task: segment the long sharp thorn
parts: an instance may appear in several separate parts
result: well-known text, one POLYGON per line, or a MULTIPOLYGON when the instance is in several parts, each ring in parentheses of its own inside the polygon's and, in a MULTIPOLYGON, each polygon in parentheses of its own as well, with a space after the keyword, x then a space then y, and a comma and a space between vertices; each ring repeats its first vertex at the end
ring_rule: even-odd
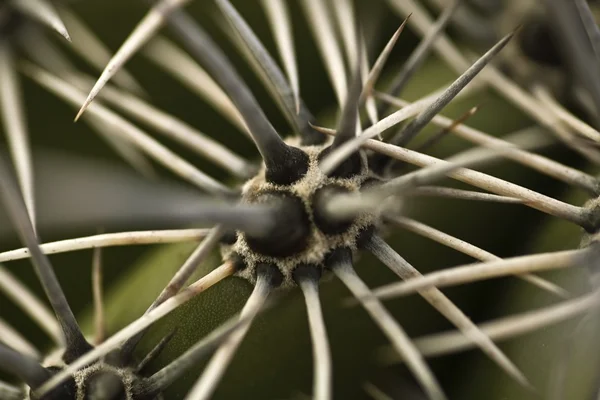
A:
MULTIPOLYGON (((360 97, 364 97, 364 100, 360 100, 364 103, 367 115, 372 126, 379 121, 379 116, 376 102, 374 97, 371 93, 365 94, 363 88, 363 93, 360 97)), ((369 74, 369 64, 367 46, 366 42, 365 35, 361 36, 359 45, 362 46, 360 50, 362 54, 361 65, 361 73, 362 81, 365 82, 367 81, 369 74)), ((357 126, 358 134, 360 131, 361 126, 357 126)), ((380 141, 382 136, 379 136, 380 141)))
MULTIPOLYGON (((216 194, 230 194, 231 190, 216 180, 202 172, 170 150, 123 118, 100 104, 94 104, 90 111, 93 117, 100 118, 115 128, 114 133, 123 139, 132 142, 143 151, 174 172, 203 189, 216 194)), ((85 96, 77 87, 30 64, 26 64, 23 69, 26 74, 41 85, 74 106, 81 102, 85 96)))
POLYGON ((245 46, 244 53, 248 53, 253 62, 256 67, 258 75, 262 78, 288 121, 297 133, 303 135, 310 127, 308 123, 312 119, 301 100, 297 103, 297 96, 292 89, 290 85, 286 80, 282 72, 259 39, 246 22, 228 0, 216 0, 218 5, 237 34, 237 39, 245 46))
MULTIPOLYGON (((24 285, 10 273, 7 269, 0 265, 0 291, 9 298, 36 322, 53 340, 58 345, 63 345, 65 341, 61 328, 57 322, 56 318, 48 308, 24 285)), ((31 253, 26 248, 25 250, 29 257, 31 253)))
MULTIPOLYGON (((466 336, 477 343, 478 347, 495 362, 499 365, 501 369, 523 386, 530 387, 530 385, 526 378, 522 373, 494 343, 490 338, 486 335, 450 300, 440 291, 436 287, 420 290, 419 294, 450 321, 466 336)), ((407 262, 390 247, 387 243, 377 236, 373 236, 371 240, 367 243, 367 248, 391 270, 404 280, 415 279, 422 276, 414 267, 407 262)))
POLYGON ((94 343, 100 343, 106 338, 106 331, 105 316, 103 296, 103 289, 102 285, 103 281, 102 272, 102 253, 101 248, 94 248, 92 259, 92 286, 94 309, 94 320, 95 330, 94 343))
POLYGON ((122 342, 142 331, 150 326, 158 320, 192 299, 197 295, 226 278, 232 275, 235 271, 235 267, 228 263, 222 265, 211 272, 188 287, 177 295, 171 298, 147 314, 144 315, 119 331, 97 346, 76 360, 71 363, 39 387, 35 394, 40 397, 47 393, 70 377, 76 371, 110 352, 120 346, 122 342))
POLYGON ((324 1, 320 0, 303 0, 300 2, 308 20, 311 31, 328 74, 333 86, 338 104, 340 107, 345 104, 347 93, 347 78, 341 51, 330 20, 329 12, 324 1))
POLYGON ((363 90, 361 94, 361 99, 360 103, 362 104, 366 101, 366 97, 370 95, 385 65, 385 64, 404 28, 410 15, 402 22, 400 26, 392 36, 374 63, 364 84, 363 90))
MULTIPOLYGON (((412 219, 403 217, 389 216, 385 218, 405 229, 463 253, 481 261, 499 261, 501 258, 490 253, 467 242, 412 219)), ((544 279, 531 274, 520 274, 518 277, 542 289, 561 297, 566 298, 570 296, 569 292, 557 285, 544 279)))
POLYGON ((29 357, 40 360, 40 353, 34 346, 9 324, 0 317, 0 343, 3 343, 9 347, 29 357))
POLYGON ((331 148, 336 149, 340 147, 343 143, 347 142, 356 136, 357 129, 357 125, 359 121, 359 101, 363 86, 360 65, 362 58, 362 46, 360 46, 357 55, 357 59, 353 61, 354 68, 353 70, 352 81, 337 128, 337 133, 331 148))
POLYGON ((78 120, 100 91, 124 64, 152 37, 165 22, 165 16, 171 12, 176 8, 185 5, 190 0, 159 0, 151 9, 139 23, 134 30, 111 59, 106 66, 98 80, 83 103, 74 120, 78 120))
POLYGON ((225 55, 200 26, 195 23, 189 15, 180 10, 174 10, 167 18, 169 27, 185 45, 190 53, 203 65, 228 95, 236 106, 248 126, 253 139, 266 165, 267 173, 285 170, 286 172, 297 165, 300 150, 289 146, 284 142, 267 118, 257 101, 225 55))
MULTIPOLYGON (((111 55, 109 51, 93 32, 89 29, 77 15, 69 10, 65 7, 61 7, 60 12, 62 16, 69 28, 73 36, 72 48, 85 60, 90 63, 93 67, 103 69, 106 64, 110 62, 111 55)), ((144 94, 144 90, 132 75, 123 68, 121 71, 117 72, 113 79, 116 84, 133 92, 140 94, 144 94)))
POLYGON ((10 3, 23 13, 32 18, 53 29, 70 42, 71 40, 69 34, 64 24, 54 8, 51 2, 44 0, 14 0, 10 3))
MULTIPOLYGON (((432 27, 422 39, 406 61, 398 74, 391 83, 389 88, 386 92, 391 95, 399 97, 409 80, 420 67, 430 53, 434 42, 445 28, 462 0, 454 0, 452 4, 443 11, 432 27)), ((380 109, 381 113, 386 109, 382 106, 380 109)))
POLYGON ((427 364, 406 333, 383 306, 379 300, 372 296, 368 287, 356 274, 352 266, 350 249, 339 249, 328 259, 328 265, 338 277, 359 301, 390 341, 395 350, 405 361, 419 383, 428 394, 431 399, 440 400, 447 398, 427 364))
POLYGON ((15 376, 27 384, 30 388, 36 388, 42 384, 50 376, 50 372, 44 368, 34 359, 28 356, 21 354, 14 350, 0 343, 0 370, 15 376))
MULTIPOLYGON (((224 232, 223 228, 218 226, 211 230, 206 237, 197 247, 187 259, 167 285, 153 302, 147 310, 146 314, 148 313, 167 300, 177 294, 197 269, 200 264, 206 259, 218 244, 224 232)), ((144 335, 145 331, 129 339, 123 344, 121 352, 123 359, 130 359, 135 347, 144 335)))
POLYGON ((213 356, 204 370, 201 376, 194 385, 185 398, 189 400, 204 400, 210 398, 227 367, 231 361, 243 339, 249 329, 254 318, 263 306, 269 294, 278 284, 274 282, 278 279, 279 271, 273 266, 264 265, 264 268, 259 267, 257 279, 253 292, 243 308, 241 312, 240 318, 247 318, 247 321, 238 328, 220 345, 218 350, 213 356))
POLYGON ((450 85, 439 98, 434 101, 427 109, 422 112, 410 123, 404 128, 399 139, 396 144, 402 147, 418 134, 432 119, 438 113, 476 76, 492 59, 492 58, 502 50, 514 35, 514 31, 502 39, 479 59, 450 85))
POLYGON ((25 396, 25 392, 21 389, 8 384, 4 382, 0 381, 0 398, 7 400, 22 400, 25 396))
POLYGON ((322 313, 321 305, 319 297, 318 284, 321 272, 310 266, 305 266, 294 269, 294 279, 299 285, 304 295, 307 311, 312 341, 313 357, 313 398, 316 400, 326 400, 331 399, 332 393, 332 364, 328 338, 322 313))
POLYGON ((9 170, 2 159, 0 159, 0 181, 3 187, 0 191, 0 198, 21 240, 28 248, 31 253, 32 261, 39 279, 56 315, 66 339, 66 348, 63 357, 67 363, 92 348, 85 339, 76 320, 49 261, 45 254, 41 251, 37 238, 21 196, 17 187, 14 183, 9 170))
POLYGON ((300 113, 300 93, 299 76, 292 30, 292 26, 289 10, 286 2, 275 0, 262 0, 261 2, 268 18, 280 57, 294 96, 294 100, 296 107, 296 113, 300 113))
POLYGON ((23 194, 29 216, 34 226, 36 221, 34 183, 32 167, 32 160, 23 101, 21 96, 20 81, 17 73, 12 48, 5 42, 0 44, 0 104, 2 120, 6 133, 20 188, 23 194))
MULTIPOLYGON (((505 340, 532 332, 573 318, 598 308, 600 305, 599 292, 594 292, 575 299, 562 302, 558 304, 540 309, 506 317, 480 324, 480 329, 496 341, 505 340)), ((428 356, 435 356, 454 353, 474 347, 474 343, 468 338, 456 332, 444 332, 416 339, 417 346, 428 356)))
MULTIPOLYGON (((209 231, 209 229, 181 229, 179 230, 139 231, 102 234, 90 236, 45 243, 40 246, 43 252, 47 255, 80 250, 95 248, 118 246, 127 246, 149 244, 162 244, 201 240, 209 231)), ((22 248, 0 253, 0 262, 10 261, 29 258, 30 254, 26 248, 22 248)), ((4 268, 0 267, 0 288, 3 280, 2 275, 4 268)))
POLYGON ((391 284, 377 289, 372 292, 381 299, 393 298, 408 295, 429 288, 439 288, 506 276, 565 268, 576 267, 583 256, 587 255, 587 251, 577 250, 566 251, 532 255, 491 261, 455 267, 433 273, 396 284, 391 284))

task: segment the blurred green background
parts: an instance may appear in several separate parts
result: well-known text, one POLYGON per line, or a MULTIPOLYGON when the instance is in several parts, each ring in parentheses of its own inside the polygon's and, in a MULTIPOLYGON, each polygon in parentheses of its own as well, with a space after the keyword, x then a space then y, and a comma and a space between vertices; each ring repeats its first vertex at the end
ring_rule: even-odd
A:
MULTIPOLYGON (((259 318, 216 392, 216 398, 290 399, 299 393, 310 394, 312 373, 310 343, 302 296, 296 291, 283 297, 279 305, 259 318)), ((577 247, 580 230, 523 206, 473 203, 455 200, 418 198, 408 201, 404 208, 408 215, 483 248, 501 257, 577 247)), ((349 293, 334 279, 321 285, 325 317, 334 360, 335 398, 365 398, 361 385, 371 381, 397 399, 415 384, 404 367, 385 368, 375 357, 375 351, 388 342, 363 310, 341 305, 349 293)), ((544 398, 550 383, 550 363, 557 357, 562 335, 570 329, 566 324, 560 329, 548 329, 543 336, 531 335, 502 345, 541 393, 534 394, 517 386, 477 349, 430 361, 451 399, 515 399, 544 398)), ((113 248, 103 251, 109 327, 113 332, 142 313, 194 246, 190 244, 171 246, 113 248)), ((82 122, 72 123, 75 110, 22 76, 31 140, 38 150, 53 149, 122 164, 121 160, 82 122)), ((248 140, 200 99, 138 55, 126 65, 146 90, 152 103, 214 137, 242 155, 256 160, 258 154, 248 140)), ((251 289, 245 282, 234 278, 218 285, 165 319, 149 332, 139 349, 142 355, 160 336, 177 327, 175 338, 153 367, 162 366, 239 309, 251 289)), ((552 297, 512 277, 444 290, 476 323, 557 301, 552 297)), ((335 120, 335 98, 299 5, 291 1, 300 72, 302 96, 321 123, 331 125, 335 120)), ((73 3, 73 8, 114 52, 147 10, 143 1, 84 0, 73 3)), ((454 102, 443 114, 456 117, 478 103, 484 106, 467 123, 495 135, 505 134, 533 123, 491 91, 485 91, 475 96, 454 102)), ((91 251, 52 256, 53 263, 71 305, 87 329, 91 332, 91 251)), ((473 260, 413 234, 393 229, 388 239, 396 250, 423 273, 473 260)), ((215 24, 213 2, 197 0, 188 7, 189 12, 210 31, 227 52, 260 101, 270 119, 281 133, 289 130, 273 101, 215 24)), ((453 328, 440 315, 421 299, 415 296, 385 303, 412 337, 453 328)), ((575 204, 582 204, 586 196, 549 178, 506 162, 486 170, 495 175, 575 204)), ((404 93, 407 99, 416 99, 454 78, 453 73, 437 58, 432 56, 404 93)), ((49 344, 44 334, 12 304, 0 295, 1 315, 42 348, 49 344)), ((275 48, 261 7, 254 1, 232 1, 271 51, 275 48)), ((398 279, 379 262, 365 254, 356 269, 372 288, 398 279)), ((373 10, 383 11, 376 49, 380 50, 402 20, 385 9, 384 2, 371 2, 373 10)), ((394 51, 385 75, 392 74, 419 41, 407 28, 394 51)), ((205 171, 229 182, 229 178, 221 171, 177 145, 160 139, 205 171)), ((10 270, 41 294, 29 261, 7 263, 10 270)), ((450 135, 430 152, 442 158, 469 146, 450 135)), ((199 365, 168 392, 167 398, 180 398, 203 369, 199 365)), ((546 154, 575 166, 583 166, 578 157, 561 148, 553 148, 546 154)), ((97 226, 86 232, 40 232, 43 241, 95 233, 97 226)), ((557 273, 554 279, 578 291, 581 284, 580 277, 557 273)), ((0 243, 1 251, 20 247, 15 239, 0 243)), ((218 264, 217 257, 201 266, 203 273, 218 264)), ((99 74, 73 57, 78 66, 95 76, 99 74)), ((423 137, 436 131, 430 128, 423 137)), ((447 181, 455 187, 467 187, 447 181)))

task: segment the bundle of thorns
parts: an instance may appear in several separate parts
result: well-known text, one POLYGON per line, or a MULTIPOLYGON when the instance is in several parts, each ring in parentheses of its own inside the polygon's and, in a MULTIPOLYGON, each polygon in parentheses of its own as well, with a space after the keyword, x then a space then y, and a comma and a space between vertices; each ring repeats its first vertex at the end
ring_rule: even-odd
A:
MULTIPOLYGON (((334 129, 324 128, 302 100, 290 12, 284 0, 261 0, 281 59, 281 68, 229 0, 214 0, 228 34, 272 96, 295 135, 284 141, 223 51, 183 8, 187 0, 157 0, 113 57, 62 1, 56 8, 46 0, 0 1, 0 102, 13 168, 3 153, 0 165, 0 205, 26 248, 0 253, 0 263, 29 257, 55 315, 4 267, 0 267, 0 289, 52 337, 58 350, 46 356, 0 318, 0 370, 19 380, 0 385, 2 399, 161 399, 165 390, 187 372, 198 369, 199 378, 185 398, 210 399, 256 316, 268 307, 273 293, 300 289, 305 299, 313 350, 313 398, 330 400, 335 376, 319 294, 321 276, 334 274, 343 283, 391 343, 396 359, 406 364, 427 399, 448 398, 425 358, 477 347, 515 381, 528 388, 529 380, 494 342, 519 335, 584 314, 597 312, 600 294, 593 285, 580 297, 535 274, 552 269, 596 266, 599 255, 598 243, 600 183, 596 177, 532 152, 559 141, 596 165, 600 160, 598 123, 600 112, 600 31, 585 0, 546 0, 547 17, 554 27, 552 34, 574 80, 572 93, 585 111, 590 124, 568 111, 547 87, 535 82, 525 89, 489 63, 509 42, 524 39, 511 31, 472 63, 444 33, 449 22, 466 27, 476 8, 502 7, 494 1, 433 1, 442 10, 436 20, 415 0, 389 0, 382 2, 404 20, 372 63, 368 58, 369 39, 357 4, 351 1, 300 0, 341 112, 334 129), (523 205, 580 226, 589 237, 582 248, 504 259, 406 216, 398 206, 407 196, 429 196, 523 205), (51 189, 34 191, 34 172, 18 78, 20 72, 79 110, 75 119, 83 118, 141 174, 151 174, 155 162, 201 190, 202 194, 175 184, 149 180, 100 165, 63 168, 51 189), (112 335, 105 335, 99 247, 193 241, 203 239, 144 314, 112 335), (159 320, 224 279, 245 278, 254 288, 241 312, 158 371, 149 374, 146 367, 169 342, 170 334, 139 360, 133 352, 147 330, 159 320), (139 84, 121 67, 138 52, 192 89, 253 142, 261 157, 260 163, 247 160, 185 122, 149 104, 139 84), (561 300, 555 305, 477 326, 439 288, 512 275, 561 300), (476 106, 454 121, 439 114, 454 98, 486 87, 493 88, 538 124, 501 139, 463 124, 477 110, 476 106), (93 342, 84 337, 48 259, 48 254, 95 248, 93 271, 97 334, 93 342), (423 275, 383 240, 385 230, 394 227, 409 230, 480 261, 423 275), (593 200, 582 206, 572 205, 471 168, 506 158, 588 192, 593 200), (413 340, 381 301, 417 292, 458 330, 413 340), (408 82, 433 51, 460 75, 452 83, 411 103, 400 97, 408 82), (115 227, 126 225, 168 225, 179 229, 116 232, 41 244, 36 230, 68 226, 115 227), (126 119, 141 123, 221 167, 240 183, 229 186, 205 173, 126 119), (354 271, 353 260, 366 250, 403 281, 371 290, 354 271), (405 26, 423 36, 421 41, 383 90, 374 89, 405 26), (74 43, 68 45, 93 66, 106 65, 97 82, 75 68, 43 30, 49 26, 74 43), (447 135, 455 135, 477 146, 445 160, 425 154, 426 149, 447 135), (186 283, 214 250, 220 251, 222 265, 187 287, 186 283), (416 151, 406 148, 429 123, 442 129, 416 151), (484 191, 462 190, 433 185, 446 176, 484 191), (164 25, 184 48, 157 34, 164 25), (417 165, 416 171, 406 173, 400 165, 417 165), (18 59, 18 48, 28 54, 29 60, 18 59)), ((479 19, 471 28, 484 29, 486 24, 479 19)), ((498 36, 493 29, 485 37, 498 36)))

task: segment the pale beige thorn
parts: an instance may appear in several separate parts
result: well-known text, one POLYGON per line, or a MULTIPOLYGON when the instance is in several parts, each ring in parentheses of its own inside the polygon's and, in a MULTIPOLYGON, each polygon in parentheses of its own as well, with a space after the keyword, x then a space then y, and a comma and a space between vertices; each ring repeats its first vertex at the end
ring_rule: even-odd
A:
POLYGON ((349 266, 337 266, 332 269, 340 280, 347 286, 350 291, 361 303, 365 309, 387 337, 395 350, 405 362, 415 377, 420 383, 431 399, 447 399, 435 377, 420 353, 416 348, 407 334, 383 306, 379 300, 372 296, 370 290, 366 285, 349 266))
POLYGON ((304 295, 312 341, 313 357, 313 396, 314 400, 327 400, 332 398, 332 364, 330 348, 322 312, 321 304, 319 299, 318 282, 302 280, 298 283, 304 295))
POLYGON ((254 318, 263 306, 272 288, 267 279, 262 279, 259 277, 252 293, 241 311, 240 319, 246 319, 236 330, 232 332, 220 346, 204 369, 202 374, 185 397, 186 400, 205 400, 211 397, 227 367, 230 363, 252 323, 254 318))
POLYGON ((392 36, 376 60, 368 75, 368 76, 364 84, 360 103, 364 102, 365 97, 370 95, 392 51, 410 16, 410 14, 402 23, 392 36))
POLYGON ((73 373, 117 348, 126 340, 134 336, 144 330, 163 317, 176 309, 207 289, 224 279, 234 274, 235 268, 232 264, 226 263, 217 268, 185 289, 175 296, 169 299, 153 310, 137 319, 108 338, 103 342, 67 366, 51 378, 35 391, 35 395, 42 396, 73 375, 73 373))
POLYGON ((165 20, 165 14, 167 14, 173 9, 184 5, 191 0, 161 0, 156 3, 135 28, 108 63, 102 73, 98 80, 88 95, 76 116, 75 120, 76 122, 104 86, 141 47, 155 34, 163 24, 165 20))
MULTIPOLYGON (((48 255, 94 248, 101 247, 126 246, 138 245, 159 244, 175 243, 201 240, 208 233, 209 229, 181 229, 179 230, 166 230, 140 231, 109 233, 45 243, 40 246, 44 254, 48 255)), ((10 261, 29 258, 30 254, 28 248, 22 248, 0 253, 0 262, 10 261)))
MULTIPOLYGON (((204 173, 172 151, 167 148, 138 128, 107 108, 99 104, 92 104, 90 108, 90 115, 103 119, 106 123, 115 127, 114 133, 134 144, 165 167, 184 179, 192 183, 198 187, 208 192, 220 194, 230 194, 231 190, 213 178, 204 173)), ((30 64, 26 64, 23 68, 24 72, 41 85, 61 97, 74 106, 81 102, 85 95, 69 83, 54 76, 30 64)))
POLYGON ((94 320, 95 330, 94 343, 97 344, 102 343, 106 337, 106 329, 103 293, 102 253, 100 246, 93 249, 92 264, 92 287, 94 310, 94 320))
POLYGON ((243 118, 231 100, 214 80, 186 53, 171 42, 162 37, 157 36, 144 47, 142 54, 178 80, 184 85, 202 98, 242 132, 249 136, 249 130, 243 118))
POLYGON ((340 108, 345 104, 348 89, 347 85, 348 79, 339 43, 336 37, 326 3, 321 0, 301 0, 300 3, 305 13, 315 42, 331 82, 333 86, 337 101, 340 108))
POLYGON ((405 296, 429 288, 440 288, 512 275, 576 267, 582 261, 582 257, 586 254, 586 250, 570 250, 566 251, 555 252, 488 261, 483 263, 469 264, 450 268, 440 271, 434 272, 399 283, 387 285, 372 291, 378 298, 385 299, 405 296))
POLYGON ((9 298, 20 308, 34 320, 53 340, 58 345, 63 345, 65 341, 62 331, 54 315, 45 304, 40 301, 30 290, 17 279, 8 272, 4 266, 0 265, 0 290, 5 296, 9 298))
MULTIPOLYGON (((543 156, 535 154, 526 150, 515 148, 514 151, 508 151, 503 155, 507 158, 545 174, 567 183, 581 187, 593 193, 597 193, 599 189, 599 183, 597 179, 590 175, 571 167, 565 165, 543 156)), ((437 125, 445 128, 453 126, 451 133, 464 139, 476 144, 488 146, 493 145, 511 145, 510 141, 497 138, 476 129, 463 124, 456 124, 454 120, 438 114, 433 118, 432 122, 437 125)), ((505 137, 508 139, 514 140, 527 135, 540 129, 541 128, 528 128, 505 137)), ((412 104, 406 101, 388 96, 381 96, 388 102, 399 107, 405 107, 412 104)))
POLYGON ((288 7, 286 2, 279 0, 261 0, 261 3, 266 13, 275 41, 276 46, 294 96, 296 107, 296 113, 299 113, 300 105, 300 91, 298 67, 293 37, 292 24, 288 7))
MULTIPOLYGON (((582 207, 574 206, 548 196, 538 193, 526 188, 483 173, 465 168, 461 168, 447 175, 452 178, 490 192, 505 196, 521 198, 527 206, 531 207, 574 223, 580 226, 587 226, 589 222, 586 212, 582 207)), ((407 149, 380 142, 369 138, 363 142, 362 147, 417 166, 422 167, 447 162, 443 160, 407 149)), ((336 134, 334 130, 323 128, 317 128, 320 132, 332 135, 336 134)))
POLYGON ((28 16, 53 29, 70 42, 71 40, 69 34, 64 24, 54 8, 51 2, 44 0, 14 0, 10 3, 20 11, 28 16))
MULTIPOLYGON (((576 317, 600 307, 600 295, 597 291, 581 297, 559 303, 555 305, 536 310, 498 319, 480 324, 480 329, 495 341, 502 341, 532 332, 576 317)), ((457 332, 452 331, 425 336, 414 340, 418 347, 426 356, 436 356, 454 353, 474 347, 472 341, 457 332)))
MULTIPOLYGON (((495 255, 469 243, 439 230, 410 218, 394 216, 388 216, 387 218, 399 226, 414 233, 439 243, 481 261, 499 261, 503 259, 495 255)), ((534 275, 529 273, 516 276, 542 289, 564 298, 570 297, 570 293, 556 284, 534 275)))
MULTIPOLYGON (((66 7, 59 7, 59 12, 72 34, 72 49, 92 66, 102 70, 110 60, 111 56, 109 51, 89 27, 74 13, 66 7)), ((117 85, 139 94, 144 94, 144 90, 132 75, 123 68, 112 78, 117 85)))
MULTIPOLYGON (((527 379, 514 363, 506 356, 488 336, 484 333, 463 313, 461 309, 457 306, 436 287, 430 287, 419 290, 419 295, 461 331, 463 335, 467 336, 476 343, 479 348, 506 373, 514 379, 521 385, 529 388, 531 386, 527 379)), ((403 280, 413 280, 422 277, 421 273, 405 260, 398 254, 378 236, 373 236, 367 247, 378 259, 403 280)))
POLYGON ((128 115, 150 126, 163 135, 184 145, 188 148, 238 177, 243 178, 248 178, 250 174, 256 172, 254 166, 224 146, 177 118, 151 105, 147 102, 135 96, 107 85, 99 96, 115 108, 119 109, 128 115))
POLYGON ((35 201, 34 182, 31 149, 28 136, 24 105, 21 93, 20 80, 16 70, 15 60, 12 50, 7 42, 0 42, 0 109, 2 120, 19 184, 28 213, 34 227, 36 222, 35 201))
MULTIPOLYGON (((372 125, 376 124, 379 120, 376 102, 373 96, 369 93, 365 98, 364 102, 367 115, 371 124, 372 125)), ((363 82, 367 81, 369 73, 369 63, 366 45, 364 36, 360 37, 361 53, 361 69, 360 67, 361 78, 363 82)), ((382 140, 381 135, 378 135, 378 139, 382 140)))
POLYGON ((40 358, 40 353, 31 342, 30 342, 4 320, 0 317, 0 341, 9 347, 18 352, 39 360, 40 358))
POLYGON ((596 143, 600 143, 600 132, 577 117, 562 106, 552 95, 546 88, 538 85, 533 88, 533 92, 537 99, 560 118, 564 122, 574 130, 583 136, 588 138, 596 143))

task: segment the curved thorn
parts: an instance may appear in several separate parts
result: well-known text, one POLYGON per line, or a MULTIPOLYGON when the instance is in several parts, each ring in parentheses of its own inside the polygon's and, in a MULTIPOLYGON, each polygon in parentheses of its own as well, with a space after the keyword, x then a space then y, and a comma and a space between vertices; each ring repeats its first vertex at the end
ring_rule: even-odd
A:
POLYGON ((102 263, 102 255, 101 248, 97 247, 93 249, 92 264, 92 287, 94 310, 94 318, 95 332, 94 341, 96 344, 102 342, 106 336, 106 330, 105 315, 102 284, 103 280, 102 263))
MULTIPOLYGON (((160 244, 175 243, 189 241, 196 241, 204 238, 210 229, 180 229, 178 230, 162 230, 109 233, 45 243, 40 245, 41 250, 47 255, 55 254, 80 250, 95 248, 118 246, 126 246, 150 244, 160 244)), ((30 254, 27 248, 22 248, 0 253, 0 262, 10 261, 29 258, 30 254)), ((4 267, 0 267, 0 286, 2 283, 4 267)))
POLYGON ((175 8, 180 7, 191 0, 160 0, 155 3, 151 9, 138 24, 133 31, 110 60, 92 89, 75 117, 76 122, 101 90, 116 73, 158 30, 164 24, 166 15, 173 11, 175 8))
POLYGON ((142 331, 150 326, 157 321, 215 284, 232 275, 235 271, 235 267, 228 263, 220 266, 153 310, 137 319, 79 358, 71 363, 61 371, 57 373, 49 379, 40 387, 36 391, 35 395, 40 397, 47 393, 70 377, 76 371, 112 351, 120 346, 122 342, 142 331))
POLYGON ((488 202, 493 202, 509 204, 523 204, 524 200, 518 198, 491 194, 475 191, 450 188, 438 186, 423 186, 412 189, 404 195, 409 196, 439 197, 446 198, 464 200, 488 202))
POLYGON ((407 365, 421 386, 431 399, 442 400, 447 398, 429 367, 406 333, 383 306, 379 300, 372 296, 368 287, 356 274, 352 267, 350 252, 342 249, 337 251, 329 260, 328 265, 338 277, 359 301, 387 337, 398 354, 406 361, 407 365))
MULTIPOLYGON (((477 343, 478 347, 505 372, 519 383, 525 387, 530 387, 530 384, 524 375, 514 364, 494 343, 490 338, 486 335, 450 300, 440 291, 436 287, 419 290, 419 294, 451 322, 466 336, 477 343)), ((367 248, 383 263, 393 272, 404 280, 416 279, 422 276, 412 265, 407 262, 390 247, 387 243, 377 236, 373 236, 367 244, 367 248)))

